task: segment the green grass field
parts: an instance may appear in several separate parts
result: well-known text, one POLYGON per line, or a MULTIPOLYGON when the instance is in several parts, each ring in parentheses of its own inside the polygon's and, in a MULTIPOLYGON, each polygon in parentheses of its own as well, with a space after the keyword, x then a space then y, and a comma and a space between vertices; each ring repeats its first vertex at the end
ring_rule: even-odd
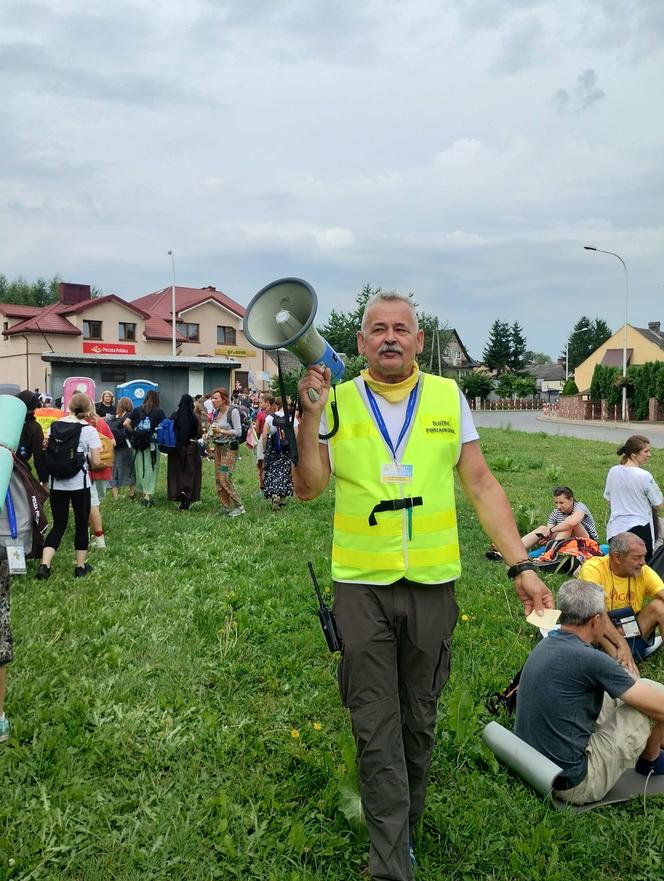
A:
MULTIPOLYGON (((9 669, 6 708, 13 725, 12 739, 0 748, 0 879, 61 881, 251 879, 348 881, 366 876, 367 840, 357 817, 358 804, 349 721, 337 698, 334 659, 326 652, 305 562, 312 559, 322 584, 328 585, 333 494, 274 513, 258 494, 254 463, 247 451, 239 465, 238 482, 248 513, 235 521, 216 516, 211 465, 206 465, 203 501, 186 514, 164 501, 163 478, 156 508, 148 511, 127 500, 103 502, 109 550, 91 553, 94 575, 74 582, 70 534, 65 538, 49 582, 17 577, 12 584, 15 660, 9 669)), ((478 744, 488 694, 503 687, 522 664, 535 639, 501 565, 484 560, 487 542, 460 491, 459 518, 464 573, 456 588, 461 615, 455 634, 452 676, 442 700, 426 810, 418 841, 419 879, 516 879, 558 881, 617 879, 652 881, 664 873, 657 828, 664 819, 664 800, 638 801, 580 816, 551 811, 540 799, 488 759, 478 744)), ((550 487, 568 482, 604 527, 603 481, 616 456, 612 444, 484 429, 482 445, 524 528, 551 510, 550 487)), ((664 680, 664 653, 645 666, 647 676, 664 680)), ((661 486, 664 481, 662 453, 654 451, 652 469, 661 486)))

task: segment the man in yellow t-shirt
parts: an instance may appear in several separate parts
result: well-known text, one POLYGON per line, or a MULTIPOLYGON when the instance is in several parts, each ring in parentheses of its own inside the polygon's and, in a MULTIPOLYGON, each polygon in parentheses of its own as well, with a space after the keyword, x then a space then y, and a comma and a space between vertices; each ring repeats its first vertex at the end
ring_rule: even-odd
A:
POLYGON ((591 558, 584 563, 578 574, 578 578, 600 585, 604 589, 608 614, 617 610, 625 610, 613 616, 606 615, 606 633, 600 644, 603 650, 617 659, 624 666, 635 671, 634 660, 643 660, 653 650, 655 631, 659 625, 660 634, 664 633, 664 583, 657 573, 645 564, 646 547, 642 539, 630 532, 622 532, 610 539, 608 556, 591 558), (630 607, 636 623, 630 621, 630 607))

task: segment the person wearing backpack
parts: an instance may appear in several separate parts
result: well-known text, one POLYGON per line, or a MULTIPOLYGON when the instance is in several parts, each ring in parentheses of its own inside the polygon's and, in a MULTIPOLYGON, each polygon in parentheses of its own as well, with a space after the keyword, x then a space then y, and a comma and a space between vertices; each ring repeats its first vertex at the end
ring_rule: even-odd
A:
POLYGON ((202 435, 201 425, 195 412, 193 398, 185 393, 181 398, 177 409, 172 415, 175 438, 175 447, 167 453, 167 496, 169 500, 180 502, 179 510, 188 510, 192 502, 200 501, 201 481, 201 461, 198 440, 202 435))
POLYGON ((75 562, 74 577, 83 577, 93 569, 86 561, 88 550, 88 523, 90 512, 90 482, 89 469, 101 467, 101 442, 95 428, 87 423, 85 417, 94 407, 87 394, 75 393, 69 403, 69 415, 51 424, 45 456, 46 466, 50 475, 50 502, 53 524, 44 541, 41 563, 36 574, 37 579, 44 580, 50 578, 52 561, 67 527, 70 504, 74 513, 75 523, 75 562))
POLYGON ((130 415, 133 408, 131 399, 127 397, 121 397, 118 402, 115 416, 108 423, 115 440, 115 455, 109 487, 114 500, 118 500, 118 487, 128 487, 127 498, 134 500, 136 496, 136 480, 134 470, 134 452, 129 439, 129 431, 131 426, 130 415))
POLYGON ((97 429, 102 445, 102 468, 90 470, 92 481, 90 489, 91 499, 91 508, 89 522, 92 537, 91 544, 94 549, 106 549, 106 543, 100 507, 100 502, 104 498, 107 485, 112 476, 112 466, 108 460, 112 455, 113 462, 116 442, 108 423, 93 410, 88 414, 87 421, 97 429))
POLYGON ((131 444, 135 451, 134 466, 137 490, 143 494, 142 504, 146 507, 152 506, 158 476, 160 457, 157 447, 155 434, 158 425, 165 417, 165 413, 160 407, 159 393, 151 389, 146 395, 142 406, 133 410, 129 418, 132 427, 131 444))
MULTIPOLYGON (((285 430, 286 424, 289 420, 285 413, 281 398, 276 398, 275 402, 276 412, 270 414, 266 417, 262 435, 263 446, 265 450, 264 471, 264 482, 263 493, 265 498, 271 501, 272 510, 276 511, 285 505, 285 498, 293 496, 293 482, 292 478, 290 450, 285 430)), ((298 419, 293 415, 293 429, 297 431, 298 419)))
POLYGON ((215 445, 215 484, 218 497, 223 507, 223 513, 234 518, 243 515, 245 510, 240 497, 233 483, 232 477, 237 458, 242 429, 240 411, 235 407, 231 407, 228 392, 220 387, 211 394, 214 407, 213 420, 210 427, 209 434, 215 445))

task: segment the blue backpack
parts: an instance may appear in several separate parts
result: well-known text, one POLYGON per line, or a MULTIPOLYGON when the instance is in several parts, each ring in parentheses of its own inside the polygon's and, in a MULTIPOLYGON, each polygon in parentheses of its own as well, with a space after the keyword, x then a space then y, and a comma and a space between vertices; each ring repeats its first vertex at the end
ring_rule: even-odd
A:
POLYGON ((173 418, 165 418, 158 425, 156 431, 156 439, 159 450, 165 453, 174 453, 176 446, 176 441, 174 423, 173 418))

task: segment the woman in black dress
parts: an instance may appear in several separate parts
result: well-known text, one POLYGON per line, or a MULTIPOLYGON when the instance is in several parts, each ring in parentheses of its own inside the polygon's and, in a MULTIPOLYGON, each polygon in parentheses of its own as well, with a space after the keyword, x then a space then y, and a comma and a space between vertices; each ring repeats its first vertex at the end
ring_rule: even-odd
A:
POLYGON ((178 407, 173 416, 176 444, 174 452, 168 453, 167 484, 168 500, 180 501, 179 510, 187 510, 193 502, 200 500, 201 480, 201 459, 197 441, 202 435, 200 422, 194 411, 194 401, 190 395, 186 394, 181 397, 178 407))

